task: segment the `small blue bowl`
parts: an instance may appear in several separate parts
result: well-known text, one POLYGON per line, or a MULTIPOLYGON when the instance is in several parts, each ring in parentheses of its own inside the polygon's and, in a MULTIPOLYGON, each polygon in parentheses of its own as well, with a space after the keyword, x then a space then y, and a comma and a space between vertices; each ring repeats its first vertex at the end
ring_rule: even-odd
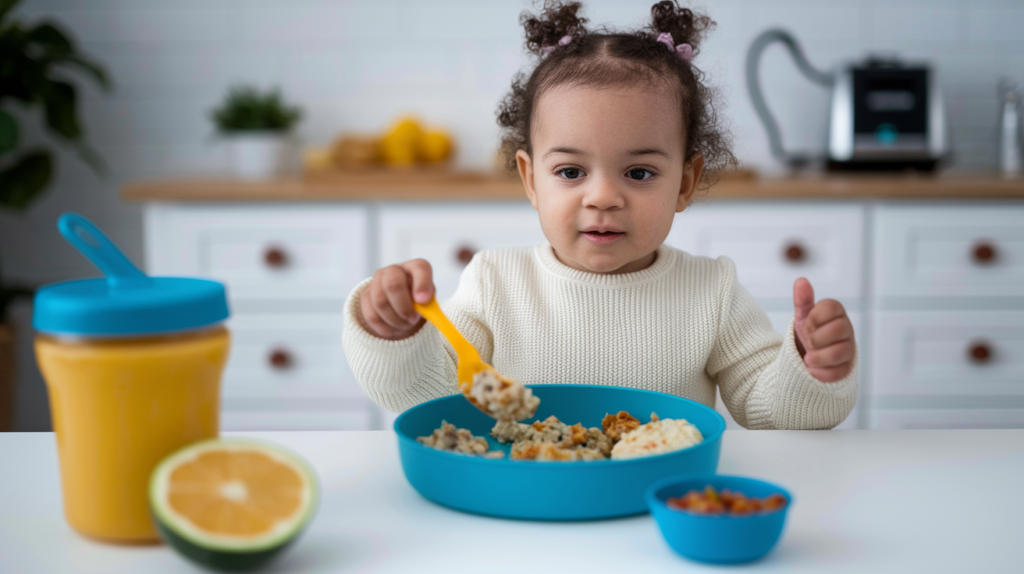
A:
POLYGON ((697 426, 705 441, 690 448, 655 456, 625 460, 546 462, 487 459, 436 450, 418 443, 416 437, 430 435, 444 420, 488 439, 491 448, 509 451, 511 445, 501 445, 488 435, 495 421, 474 407, 461 395, 443 397, 412 407, 397 418, 394 424, 403 470, 409 483, 424 497, 438 504, 466 512, 508 518, 539 520, 589 520, 647 513, 644 493, 648 486, 665 477, 688 473, 707 474, 716 472, 725 421, 715 410, 694 401, 668 394, 620 387, 570 384, 530 386, 541 401, 535 419, 542 420, 553 414, 568 424, 580 422, 586 427, 599 427, 604 414, 626 410, 644 422, 655 412, 662 418, 685 419, 697 426))
POLYGON ((780 539, 792 498, 789 492, 777 485, 749 477, 710 475, 700 476, 690 475, 666 478, 650 486, 645 494, 648 506, 664 538, 671 548, 684 557, 701 562, 723 564, 749 562, 767 555, 780 539), (720 515, 716 516, 702 515, 668 508, 666 499, 684 495, 691 490, 703 490, 708 484, 718 490, 728 489, 752 497, 763 498, 779 492, 787 499, 787 505, 778 511, 742 516, 720 515))

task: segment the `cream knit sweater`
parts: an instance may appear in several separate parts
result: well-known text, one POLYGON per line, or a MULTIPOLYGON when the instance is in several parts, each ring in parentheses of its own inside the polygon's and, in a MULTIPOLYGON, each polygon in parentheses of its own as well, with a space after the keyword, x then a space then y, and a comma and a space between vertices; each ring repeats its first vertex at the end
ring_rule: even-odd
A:
MULTIPOLYGON (((655 262, 648 269, 626 274, 600 275, 575 270, 559 262, 548 244, 532 247, 491 250, 478 253, 464 271, 455 295, 441 306, 453 323, 479 351, 482 358, 504 375, 525 384, 587 383, 647 389, 686 397, 714 407, 716 383, 726 406, 738 424, 754 429, 826 429, 839 424, 851 411, 857 399, 857 369, 840 382, 823 383, 810 376, 795 346, 792 321, 784 339, 774 332, 766 315, 738 283, 732 260, 697 257, 666 246, 659 248, 655 262)), ((368 332, 359 322, 359 299, 369 280, 355 288, 346 302, 343 343, 347 359, 363 391, 379 406, 398 412, 430 399, 457 393, 455 351, 429 323, 411 337, 398 341, 383 340, 368 332)))

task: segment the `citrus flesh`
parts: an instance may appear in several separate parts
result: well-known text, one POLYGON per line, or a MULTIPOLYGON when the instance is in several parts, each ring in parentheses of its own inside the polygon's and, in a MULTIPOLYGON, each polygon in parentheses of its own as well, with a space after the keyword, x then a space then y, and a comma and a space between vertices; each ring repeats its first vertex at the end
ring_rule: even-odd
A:
POLYGON ((194 444, 173 454, 158 465, 151 480, 150 494, 154 515, 161 532, 173 546, 191 558, 199 559, 208 565, 207 558, 230 563, 233 556, 257 553, 271 555, 289 543, 310 519, 315 503, 315 487, 313 473, 305 463, 289 452, 265 443, 236 439, 217 439, 194 444))
POLYGON ((252 451, 212 451, 203 453, 173 470, 169 478, 168 504, 171 509, 178 514, 189 519, 199 529, 210 533, 231 536, 255 536, 271 532, 277 523, 286 522, 301 509, 303 496, 308 486, 296 470, 260 452, 252 451))

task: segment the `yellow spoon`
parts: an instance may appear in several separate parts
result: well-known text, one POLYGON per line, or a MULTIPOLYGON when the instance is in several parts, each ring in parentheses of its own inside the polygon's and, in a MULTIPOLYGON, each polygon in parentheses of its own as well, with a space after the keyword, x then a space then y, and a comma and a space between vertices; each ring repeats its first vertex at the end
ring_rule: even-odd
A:
POLYGON ((485 370, 494 370, 493 367, 483 361, 475 347, 465 339, 459 331, 444 314, 434 297, 427 304, 414 303, 414 308, 428 321, 433 324, 452 345, 458 357, 457 374, 459 391, 467 395, 472 388, 474 375, 485 370))
POLYGON ((484 362, 475 348, 448 319, 440 308, 434 297, 426 304, 413 303, 415 310, 436 327, 454 347, 458 358, 457 371, 458 389, 470 402, 490 416, 503 420, 521 420, 533 415, 539 402, 530 389, 503 377, 490 365, 484 362), (485 371, 490 371, 494 374, 493 383, 486 383, 482 392, 472 393, 475 375, 485 371))

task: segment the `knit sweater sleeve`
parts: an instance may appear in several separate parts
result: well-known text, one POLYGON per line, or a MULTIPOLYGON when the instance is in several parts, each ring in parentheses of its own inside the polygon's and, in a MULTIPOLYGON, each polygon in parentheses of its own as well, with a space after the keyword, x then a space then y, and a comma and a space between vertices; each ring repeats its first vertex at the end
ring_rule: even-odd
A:
POLYGON ((856 358, 852 372, 842 380, 830 383, 821 382, 810 375, 796 347, 792 319, 784 338, 774 332, 767 317, 746 290, 738 283, 734 263, 724 256, 718 260, 722 296, 717 339, 706 366, 707 374, 717 381, 723 401, 735 420, 748 429, 829 429, 841 423, 853 409, 857 398, 857 377, 856 358))
MULTIPOLYGON (((422 402, 457 393, 456 356, 454 349, 435 327, 428 323, 415 334, 405 339, 394 341, 380 338, 368 331, 360 322, 360 300, 370 282, 368 278, 355 288, 346 300, 342 338, 345 355, 358 383, 366 395, 378 406, 394 412, 401 412, 422 402)), ((483 291, 480 287, 478 256, 465 269, 455 294, 441 306, 448 318, 477 349, 486 363, 490 361, 493 348, 493 338, 483 319, 483 291)))

